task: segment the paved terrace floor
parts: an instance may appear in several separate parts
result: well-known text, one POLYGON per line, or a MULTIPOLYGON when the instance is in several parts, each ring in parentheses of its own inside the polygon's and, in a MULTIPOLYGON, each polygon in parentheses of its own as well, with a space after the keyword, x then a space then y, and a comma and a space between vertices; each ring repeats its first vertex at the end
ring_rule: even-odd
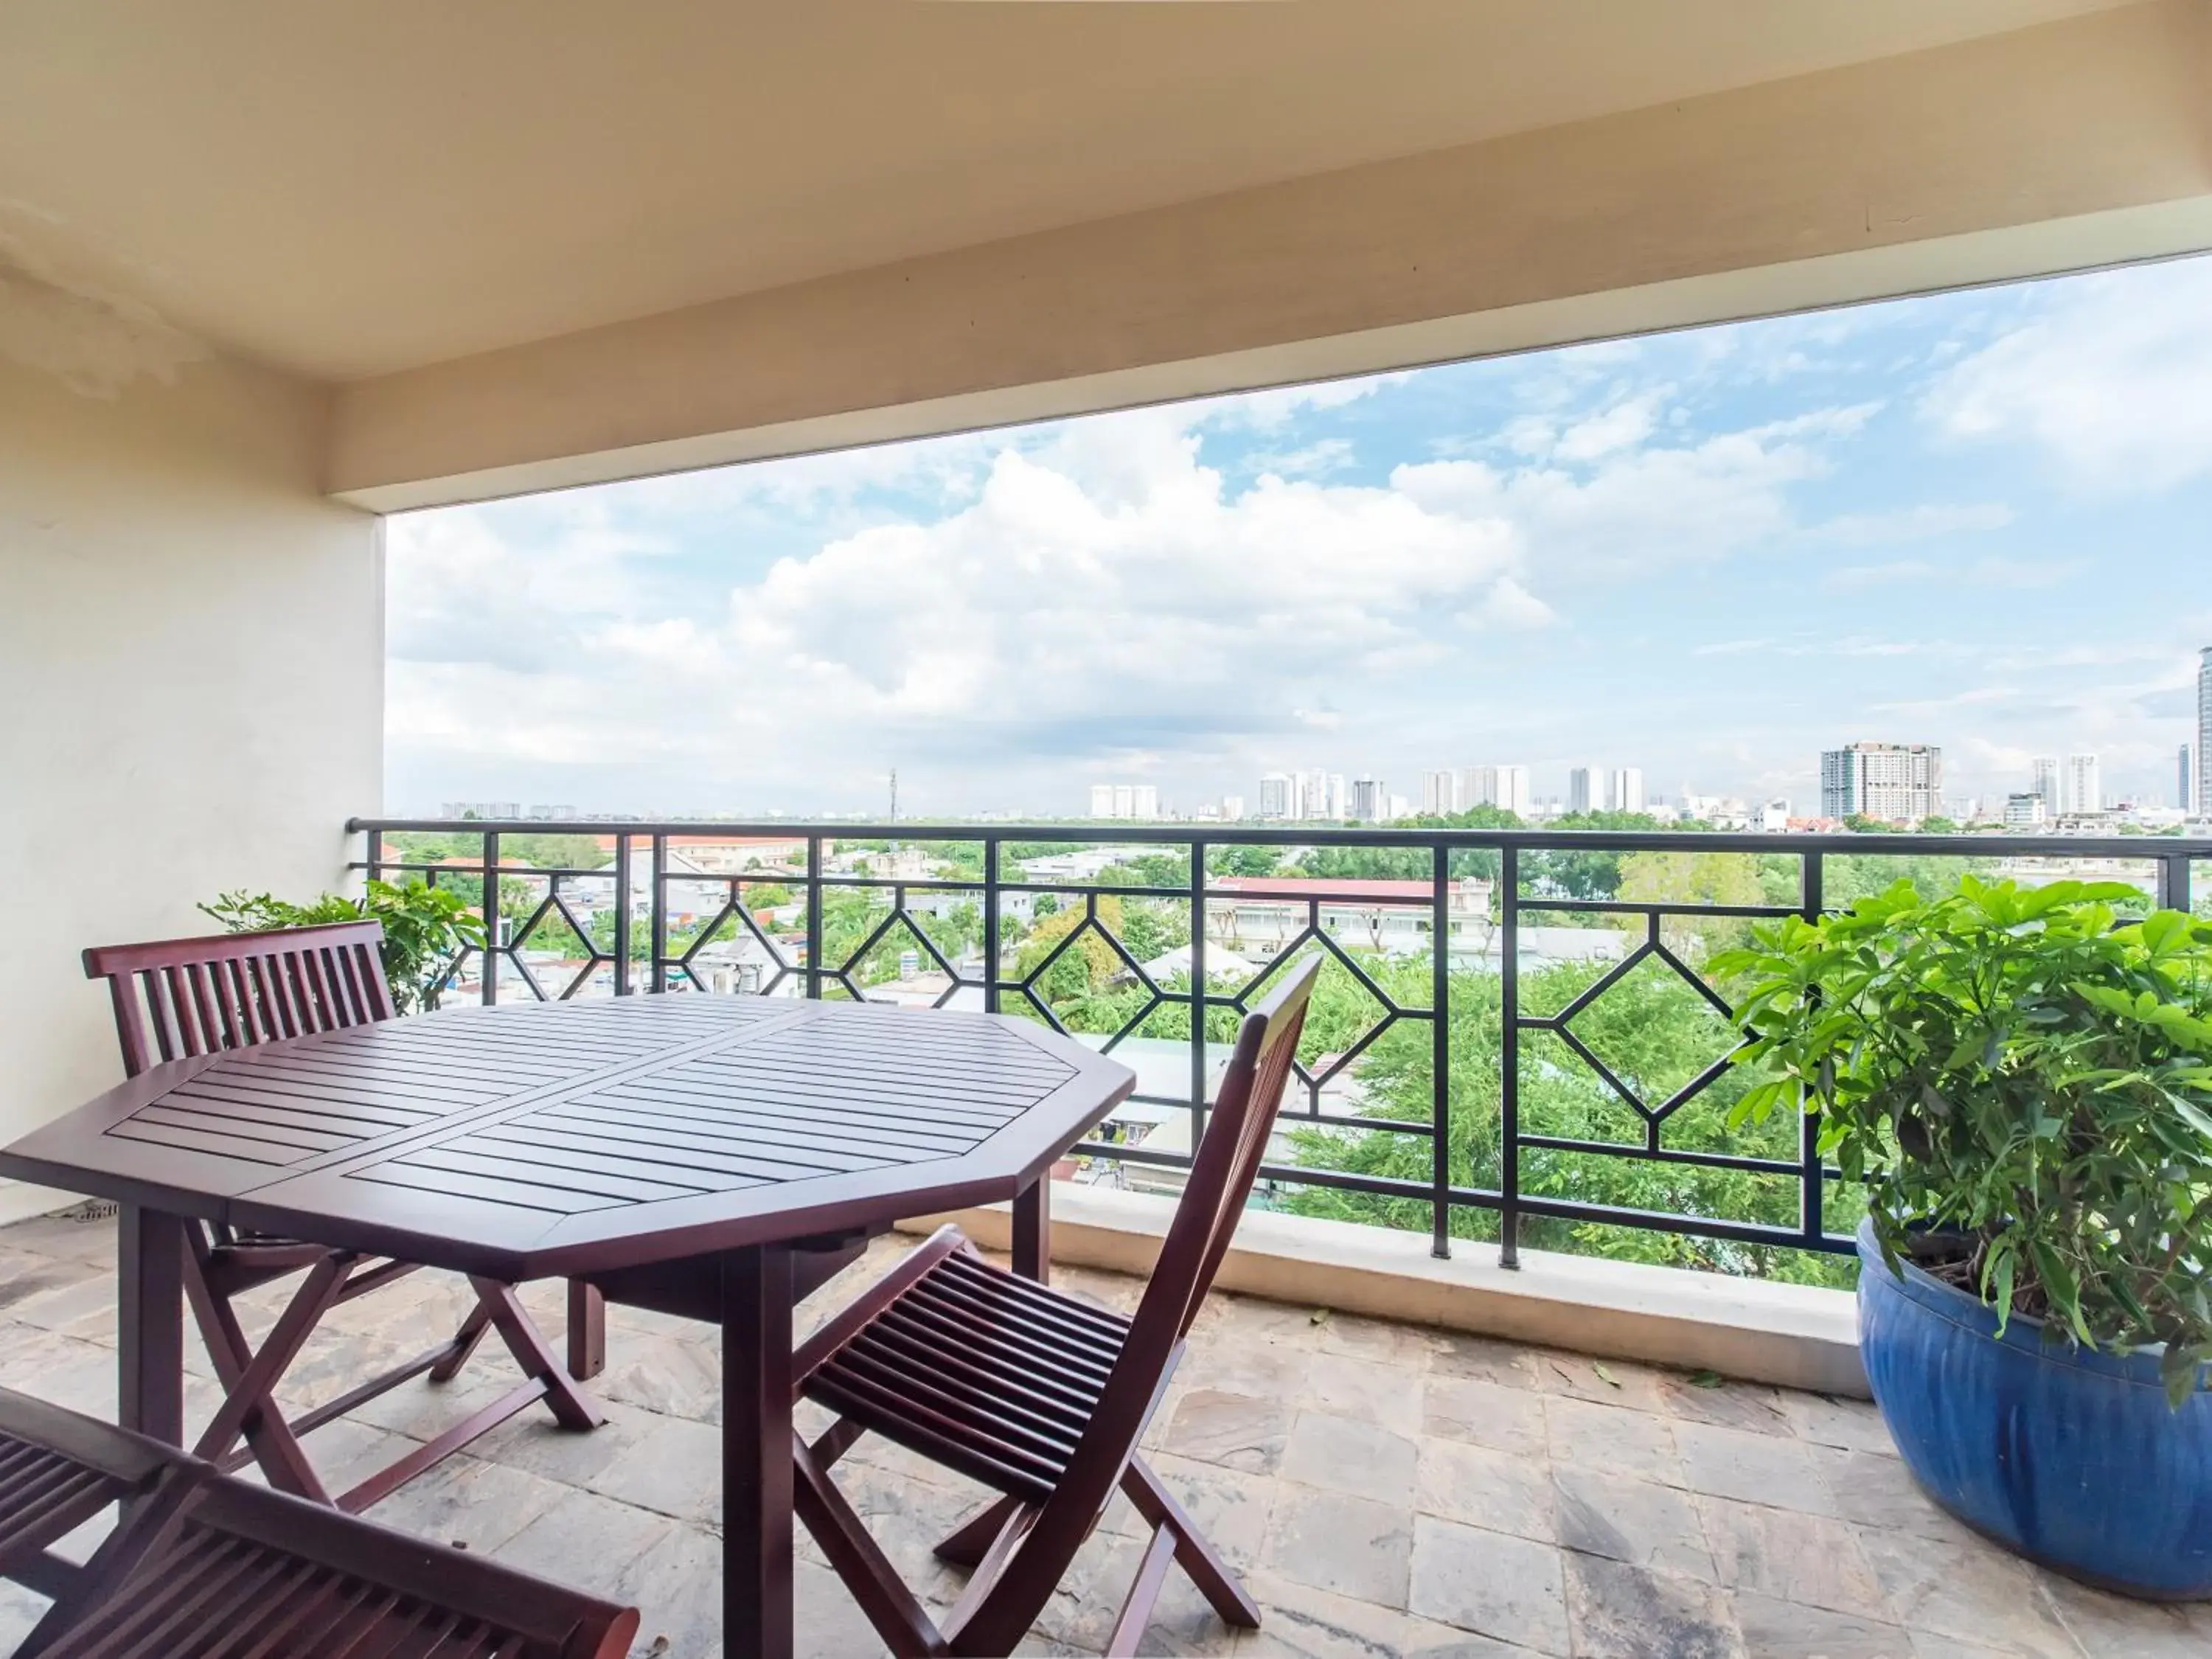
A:
MULTIPOLYGON (((2212 1603, 2184 1610, 2142 1606, 2083 1589, 2016 1562, 1949 1522, 1917 1493, 1868 1405, 1743 1384, 1707 1388, 1659 1370, 1217 1294, 1152 1436, 1155 1464, 1247 1578, 1266 1615, 1260 1632, 1233 1633, 1175 1576, 1145 1651, 1322 1659, 1542 1655, 1587 1659, 2160 1659, 2212 1655, 2212 1603)), ((641 1656, 702 1659, 718 1654, 718 1365, 707 1330, 671 1320, 610 1310, 607 1427, 572 1436, 533 1411, 371 1510, 375 1519, 642 1607, 641 1656)), ((0 1384, 112 1417, 115 1303, 112 1223, 51 1218, 0 1230, 0 1384)), ((289 1397, 303 1408, 449 1333, 465 1305, 457 1283, 426 1273, 341 1310, 293 1375, 289 1397)), ((947 1603, 960 1583, 927 1550, 977 1503, 979 1490, 872 1440, 840 1465, 840 1480, 910 1578, 947 1603)), ((307 1443, 333 1485, 392 1455, 516 1380, 490 1343, 467 1374, 445 1389, 412 1382, 307 1443)), ((1103 1642, 1140 1553, 1130 1513, 1117 1506, 1023 1650, 1087 1654, 1103 1642)), ((801 1652, 839 1657, 881 1650, 804 1534, 799 1583, 801 1652)), ((885 1241, 805 1309, 810 1324, 906 1246, 885 1241)), ((13 1651, 40 1603, 0 1584, 0 1653, 13 1651)), ((1059 1283, 1109 1304, 1132 1305, 1134 1281, 1063 1270, 1059 1283)), ((204 1420, 215 1395, 195 1339, 190 1407, 204 1420)), ((548 1330, 558 1328, 558 1296, 532 1293, 548 1330)))

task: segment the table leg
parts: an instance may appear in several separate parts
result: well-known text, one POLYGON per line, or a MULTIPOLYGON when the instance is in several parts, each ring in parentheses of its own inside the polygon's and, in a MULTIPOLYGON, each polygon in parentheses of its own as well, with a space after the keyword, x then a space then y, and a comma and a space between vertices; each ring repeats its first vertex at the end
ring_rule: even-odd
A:
POLYGON ((1048 1283, 1050 1256, 1050 1178, 1048 1171, 1019 1193, 1014 1200, 1012 1230, 1012 1265, 1015 1273, 1041 1284, 1048 1283))
POLYGON ((787 1246, 774 1244, 732 1250, 721 1257, 724 1388, 724 1653, 731 1659, 787 1659, 793 1644, 793 1473, 792 1443, 792 1257, 787 1246))
POLYGON ((174 1445, 183 1443, 183 1290, 186 1222, 175 1216, 124 1203, 118 1215, 118 1421, 121 1425, 174 1445))

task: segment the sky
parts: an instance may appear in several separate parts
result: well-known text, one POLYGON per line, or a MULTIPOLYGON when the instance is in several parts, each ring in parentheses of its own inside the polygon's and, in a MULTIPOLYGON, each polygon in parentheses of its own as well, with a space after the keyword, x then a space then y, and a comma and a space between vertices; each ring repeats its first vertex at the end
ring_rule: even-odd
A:
POLYGON ((2212 643, 2212 258, 1723 326, 398 516, 387 534, 386 805, 402 813, 485 799, 680 815, 884 811, 895 768, 901 817, 1085 814, 1091 782, 1151 782, 1183 811, 1232 793, 1255 805, 1262 772, 1315 768, 1379 777, 1417 803, 1428 769, 1528 764, 1539 797, 1564 793, 1570 766, 1642 767, 1648 793, 1780 796, 1816 811, 1819 750, 1858 738, 1941 744, 1951 799, 2027 788, 2033 755, 2098 751, 2107 793, 2172 800, 2176 746, 2191 737, 2197 649, 2212 643))

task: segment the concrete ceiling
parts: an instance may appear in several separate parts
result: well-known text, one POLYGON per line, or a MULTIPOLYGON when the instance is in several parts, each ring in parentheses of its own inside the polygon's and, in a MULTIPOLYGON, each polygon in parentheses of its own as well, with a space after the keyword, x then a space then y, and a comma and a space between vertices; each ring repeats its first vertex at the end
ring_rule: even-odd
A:
POLYGON ((159 316, 237 355, 319 380, 359 380, 842 272, 1754 85, 2110 9, 2122 0, 1289 0, 1248 4, 956 3, 931 0, 385 0, 378 5, 304 5, 298 0, 15 0, 0 9, 0 264, 159 316))

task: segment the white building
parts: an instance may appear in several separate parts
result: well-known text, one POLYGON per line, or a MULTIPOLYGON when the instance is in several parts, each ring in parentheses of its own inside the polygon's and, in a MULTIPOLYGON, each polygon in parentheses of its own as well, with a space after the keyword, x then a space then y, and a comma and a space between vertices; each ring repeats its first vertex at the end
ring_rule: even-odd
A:
POLYGON ((2070 814, 2096 813, 2102 811, 2104 805, 2099 757, 2093 753, 2079 753, 2068 756, 2063 782, 2062 811, 2070 814))
POLYGON ((1621 768, 1612 770, 1608 775, 1607 804, 1609 810, 1627 812, 1642 812, 1644 807, 1644 775, 1638 768, 1621 768))
POLYGON ((2191 744, 2185 743, 2179 746, 2177 786, 2174 804, 2185 815, 2192 812, 2197 809, 2197 788, 2194 765, 2195 751, 2191 744))
POLYGON ((1297 817, 1297 794, 1296 781, 1289 774, 1277 772, 1263 775, 1259 782, 1258 815, 1261 819, 1286 820, 1297 817))
POLYGON ((1156 785, 1121 784, 1095 784, 1091 787, 1091 818, 1155 820, 1159 817, 1158 792, 1156 785))
POLYGON ((1528 767, 1518 765, 1463 768, 1457 778, 1459 810, 1463 811, 1478 805, 1496 806, 1523 817, 1529 816, 1534 805, 1528 767))
POLYGON ((1892 823, 1913 823, 1942 811, 1942 750, 1933 744, 1856 742, 1821 754, 1822 817, 1838 818, 1856 816, 1892 823))
POLYGON ((2036 757, 2031 761, 2032 779, 2029 790, 2044 800, 2045 818, 2055 817, 2063 808, 2060 762, 2057 757, 2036 757))
POLYGON ((1597 810, 1602 805, 1603 769, 1596 767, 1577 767, 1570 771, 1565 809, 1568 813, 1584 813, 1597 810))
POLYGON ((2206 757, 2212 752, 2212 646, 2201 649, 2198 683, 2197 734, 2194 754, 2193 780, 2196 797, 2189 805, 2198 817, 2212 817, 2212 770, 2205 764, 2206 757))
POLYGON ((1381 779, 1364 776, 1352 780, 1349 817, 1353 821, 1364 823, 1382 823, 1389 816, 1389 798, 1386 783, 1381 779))
POLYGON ((2002 821, 2008 829, 2038 829, 2046 823, 2048 816, 2045 799, 2039 793, 2031 791, 2008 794, 2002 821))
POLYGON ((1224 820, 1231 822, 1241 821, 1246 817, 1246 802, 1242 795, 1226 794, 1220 799, 1219 816, 1224 820))
POLYGON ((1451 770, 1431 770, 1423 775, 1421 811, 1425 814, 1433 816, 1451 814, 1464 810, 1459 781, 1451 770))

